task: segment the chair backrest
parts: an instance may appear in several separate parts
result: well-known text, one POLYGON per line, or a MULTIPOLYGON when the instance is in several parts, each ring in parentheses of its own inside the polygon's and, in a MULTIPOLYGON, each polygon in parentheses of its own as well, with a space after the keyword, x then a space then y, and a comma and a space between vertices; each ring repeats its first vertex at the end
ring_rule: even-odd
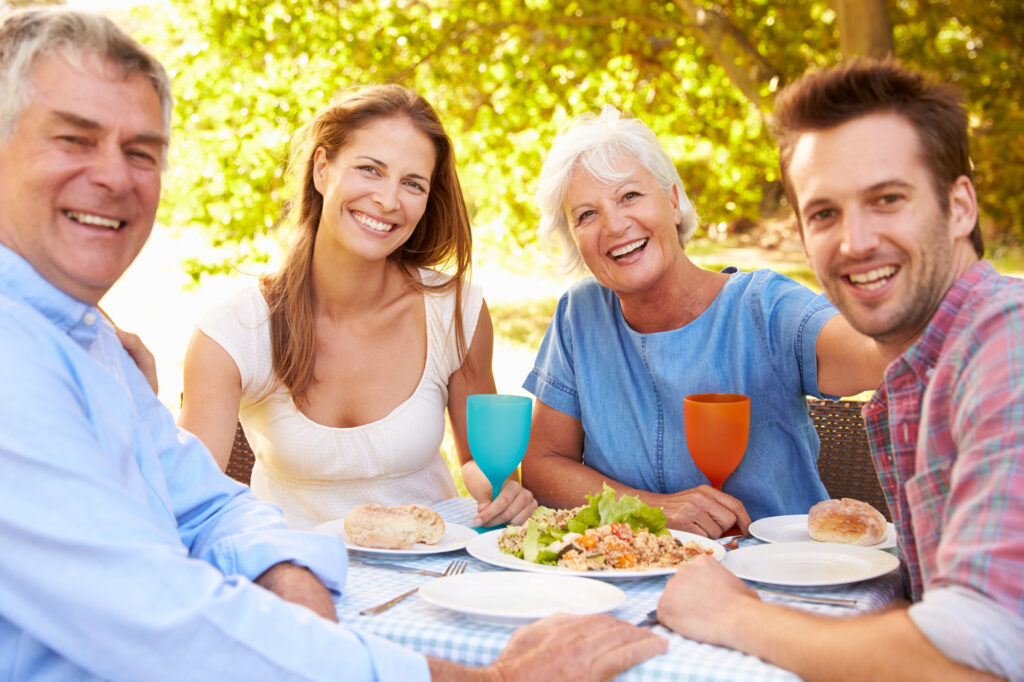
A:
POLYGON ((254 456, 245 435, 240 422, 236 425, 236 432, 228 464, 225 473, 232 478, 246 485, 250 485, 251 473, 254 462, 254 456))
POLYGON ((870 454, 866 430, 860 413, 864 402, 849 400, 836 401, 808 399, 810 414, 821 442, 817 469, 831 498, 849 497, 867 502, 877 509, 891 522, 891 513, 877 476, 870 454))

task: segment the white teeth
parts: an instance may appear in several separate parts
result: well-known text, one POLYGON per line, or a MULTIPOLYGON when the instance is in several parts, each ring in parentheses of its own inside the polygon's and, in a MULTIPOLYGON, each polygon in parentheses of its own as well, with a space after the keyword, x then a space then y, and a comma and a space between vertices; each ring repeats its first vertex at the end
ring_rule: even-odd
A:
POLYGON ((874 290, 884 285, 888 279, 898 271, 898 268, 890 265, 877 268, 867 272, 847 275, 849 280, 860 288, 868 290, 874 290))
POLYGON ((394 223, 388 223, 377 220, 365 214, 354 212, 352 214, 355 219, 363 225, 375 231, 382 232, 389 232, 394 227, 394 223))
POLYGON ((64 214, 69 218, 77 222, 84 224, 105 227, 115 230, 119 229, 124 225, 123 221, 106 218, 99 216, 72 211, 65 211, 64 214))
POLYGON ((618 258, 635 250, 638 249, 647 243, 647 238, 643 238, 612 250, 610 253, 613 258, 618 258))

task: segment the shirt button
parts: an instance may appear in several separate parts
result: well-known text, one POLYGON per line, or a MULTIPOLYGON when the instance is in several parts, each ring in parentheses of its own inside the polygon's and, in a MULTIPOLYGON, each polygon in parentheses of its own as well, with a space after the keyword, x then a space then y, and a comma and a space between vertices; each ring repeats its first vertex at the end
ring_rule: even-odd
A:
POLYGON ((83 320, 84 324, 91 326, 91 325, 95 324, 97 318, 95 314, 90 312, 83 315, 83 320))

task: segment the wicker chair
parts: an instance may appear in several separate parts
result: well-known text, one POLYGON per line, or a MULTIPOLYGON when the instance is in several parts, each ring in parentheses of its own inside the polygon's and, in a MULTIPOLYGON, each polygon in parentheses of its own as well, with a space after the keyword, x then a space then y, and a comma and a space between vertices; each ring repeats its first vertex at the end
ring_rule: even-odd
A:
POLYGON ((254 460, 254 456, 245 435, 240 422, 236 425, 236 432, 226 472, 230 477, 249 486, 254 460))
POLYGON ((861 415, 862 402, 849 400, 833 401, 809 399, 810 415, 818 433, 821 445, 818 461, 819 474, 830 496, 834 498, 847 497, 858 499, 869 503, 891 521, 891 514, 871 459, 866 432, 861 415))

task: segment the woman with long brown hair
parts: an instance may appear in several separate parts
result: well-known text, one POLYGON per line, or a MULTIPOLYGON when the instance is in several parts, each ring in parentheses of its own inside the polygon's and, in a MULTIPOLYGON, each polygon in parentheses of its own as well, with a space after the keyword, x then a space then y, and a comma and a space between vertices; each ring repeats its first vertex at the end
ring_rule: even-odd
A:
POLYGON ((368 86, 343 94, 300 130, 293 144, 289 173, 297 185, 285 217, 295 237, 278 272, 262 278, 201 318, 186 355, 184 397, 179 424, 202 439, 223 469, 229 458, 236 422, 239 418, 256 456, 251 485, 256 495, 280 505, 293 526, 305 529, 343 516, 357 504, 434 503, 458 494, 440 450, 447 409, 466 487, 480 504, 476 524, 525 521, 537 504, 512 475, 492 503, 489 483, 472 461, 466 438, 466 396, 496 391, 492 370, 493 329, 480 289, 467 281, 472 257, 470 225, 448 137, 432 107, 416 93, 397 85, 368 86))

